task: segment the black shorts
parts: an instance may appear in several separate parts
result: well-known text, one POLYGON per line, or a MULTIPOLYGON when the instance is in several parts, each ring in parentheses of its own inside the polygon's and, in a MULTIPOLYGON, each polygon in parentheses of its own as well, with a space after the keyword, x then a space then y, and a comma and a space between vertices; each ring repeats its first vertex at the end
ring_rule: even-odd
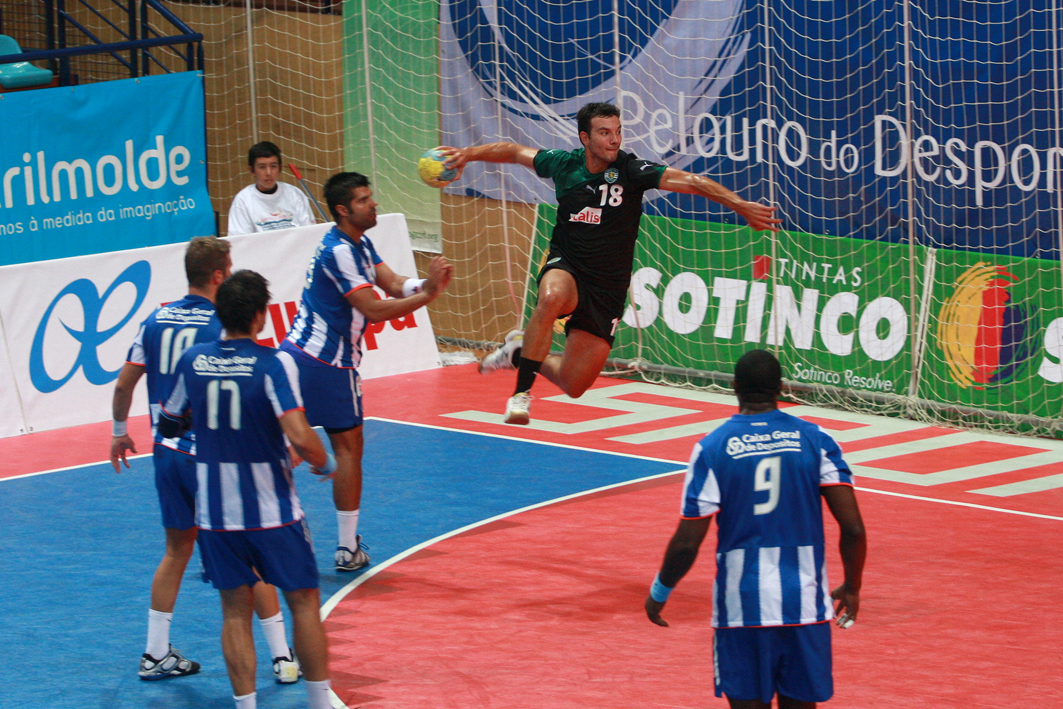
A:
POLYGON ((605 289, 587 284, 575 268, 555 252, 550 252, 537 280, 537 285, 547 272, 554 269, 561 269, 571 274, 576 282, 578 301, 565 326, 566 336, 572 328, 582 330, 604 340, 612 347, 615 337, 615 331, 623 314, 628 290, 605 289))

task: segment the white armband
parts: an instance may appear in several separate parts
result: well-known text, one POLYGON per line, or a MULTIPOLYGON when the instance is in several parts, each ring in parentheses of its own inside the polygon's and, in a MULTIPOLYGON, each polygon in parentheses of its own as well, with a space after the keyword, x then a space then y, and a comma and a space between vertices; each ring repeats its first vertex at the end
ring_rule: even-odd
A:
POLYGON ((127 435, 128 425, 128 421, 122 421, 112 420, 112 437, 121 437, 127 435))
POLYGON ((421 292, 426 279, 421 279, 409 278, 405 280, 402 289, 403 297, 408 297, 421 292))

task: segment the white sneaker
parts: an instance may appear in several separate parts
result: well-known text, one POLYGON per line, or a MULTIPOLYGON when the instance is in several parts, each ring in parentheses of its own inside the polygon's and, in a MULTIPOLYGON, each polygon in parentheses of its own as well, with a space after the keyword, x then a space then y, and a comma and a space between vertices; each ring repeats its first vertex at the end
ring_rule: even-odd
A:
POLYGON ((504 422, 508 424, 527 425, 530 419, 529 409, 533 397, 527 392, 519 392, 508 399, 504 422))
POLYGON ((284 657, 277 657, 273 658, 273 672, 277 683, 288 684, 297 682, 302 673, 298 660, 296 658, 293 650, 289 648, 288 656, 284 657))
POLYGON ((515 370, 517 365, 513 361, 513 355, 516 350, 522 347, 523 341, 523 330, 514 330, 507 334, 503 345, 484 357, 479 364, 478 371, 482 374, 500 370, 515 370))

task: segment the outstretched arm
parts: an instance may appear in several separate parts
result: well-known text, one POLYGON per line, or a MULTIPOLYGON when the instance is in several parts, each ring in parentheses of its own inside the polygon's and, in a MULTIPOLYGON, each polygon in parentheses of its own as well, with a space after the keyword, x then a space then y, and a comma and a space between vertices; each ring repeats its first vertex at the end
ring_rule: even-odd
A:
POLYGON ((463 148, 457 148, 449 146, 442 146, 438 148, 447 158, 444 163, 446 168, 453 168, 459 170, 456 179, 460 177, 467 163, 477 161, 497 163, 513 163, 522 165, 529 168, 533 168, 534 158, 539 151, 538 149, 507 142, 499 142, 463 148))
POLYGON ((862 585, 862 574, 866 556, 866 534, 853 488, 848 485, 831 485, 821 487, 821 493, 840 528, 839 548, 842 559, 845 577, 843 584, 830 593, 835 602, 835 612, 839 617, 839 626, 845 621, 856 619, 860 601, 859 593, 862 585))
MULTIPOLYGON (((668 546, 662 566, 658 574, 658 579, 661 584, 669 589, 674 588, 695 562, 700 547, 711 525, 712 516, 694 519, 682 519, 668 546)), ((656 601, 651 594, 647 596, 644 606, 649 619, 654 623, 664 627, 669 625, 659 616, 666 601, 656 601)))
POLYGON ((742 216, 753 230, 758 231, 764 230, 777 231, 777 225, 782 223, 781 219, 772 217, 776 208, 743 200, 735 193, 709 178, 669 167, 664 171, 658 188, 674 192, 700 195, 712 200, 728 208, 742 216))

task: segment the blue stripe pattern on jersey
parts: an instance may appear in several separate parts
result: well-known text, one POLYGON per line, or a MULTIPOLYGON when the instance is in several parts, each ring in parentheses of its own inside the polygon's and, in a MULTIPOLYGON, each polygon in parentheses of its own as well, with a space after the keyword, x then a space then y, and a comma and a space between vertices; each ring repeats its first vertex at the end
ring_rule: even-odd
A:
POLYGON ((852 475, 836 442, 819 427, 778 410, 760 414, 734 416, 696 445, 687 470, 681 509, 685 518, 699 518, 718 514, 717 576, 714 589, 713 627, 749 627, 810 624, 833 618, 826 567, 820 486, 852 483, 852 475))
POLYGON ((198 345, 188 350, 177 365, 177 380, 162 413, 169 418, 191 412, 197 443, 197 478, 196 523, 199 528, 220 531, 276 528, 302 519, 303 513, 295 488, 286 442, 279 420, 287 412, 302 408, 297 368, 290 354, 258 345, 247 338, 198 345))
POLYGON ((299 310, 286 338, 311 356, 330 365, 345 368, 356 368, 360 362, 362 338, 369 324, 365 317, 346 300, 347 294, 359 288, 373 285, 376 281, 376 266, 382 263, 370 239, 364 235, 356 242, 334 226, 324 237, 309 265, 299 310))
POLYGON ((158 431, 158 418, 163 399, 173 387, 176 377, 174 372, 181 355, 192 345, 216 340, 221 336, 222 327, 215 313, 215 305, 209 300, 199 295, 188 295, 155 310, 143 322, 127 355, 127 362, 145 367, 149 405, 154 443, 195 456, 195 438, 190 430, 176 438, 164 438, 158 431))

